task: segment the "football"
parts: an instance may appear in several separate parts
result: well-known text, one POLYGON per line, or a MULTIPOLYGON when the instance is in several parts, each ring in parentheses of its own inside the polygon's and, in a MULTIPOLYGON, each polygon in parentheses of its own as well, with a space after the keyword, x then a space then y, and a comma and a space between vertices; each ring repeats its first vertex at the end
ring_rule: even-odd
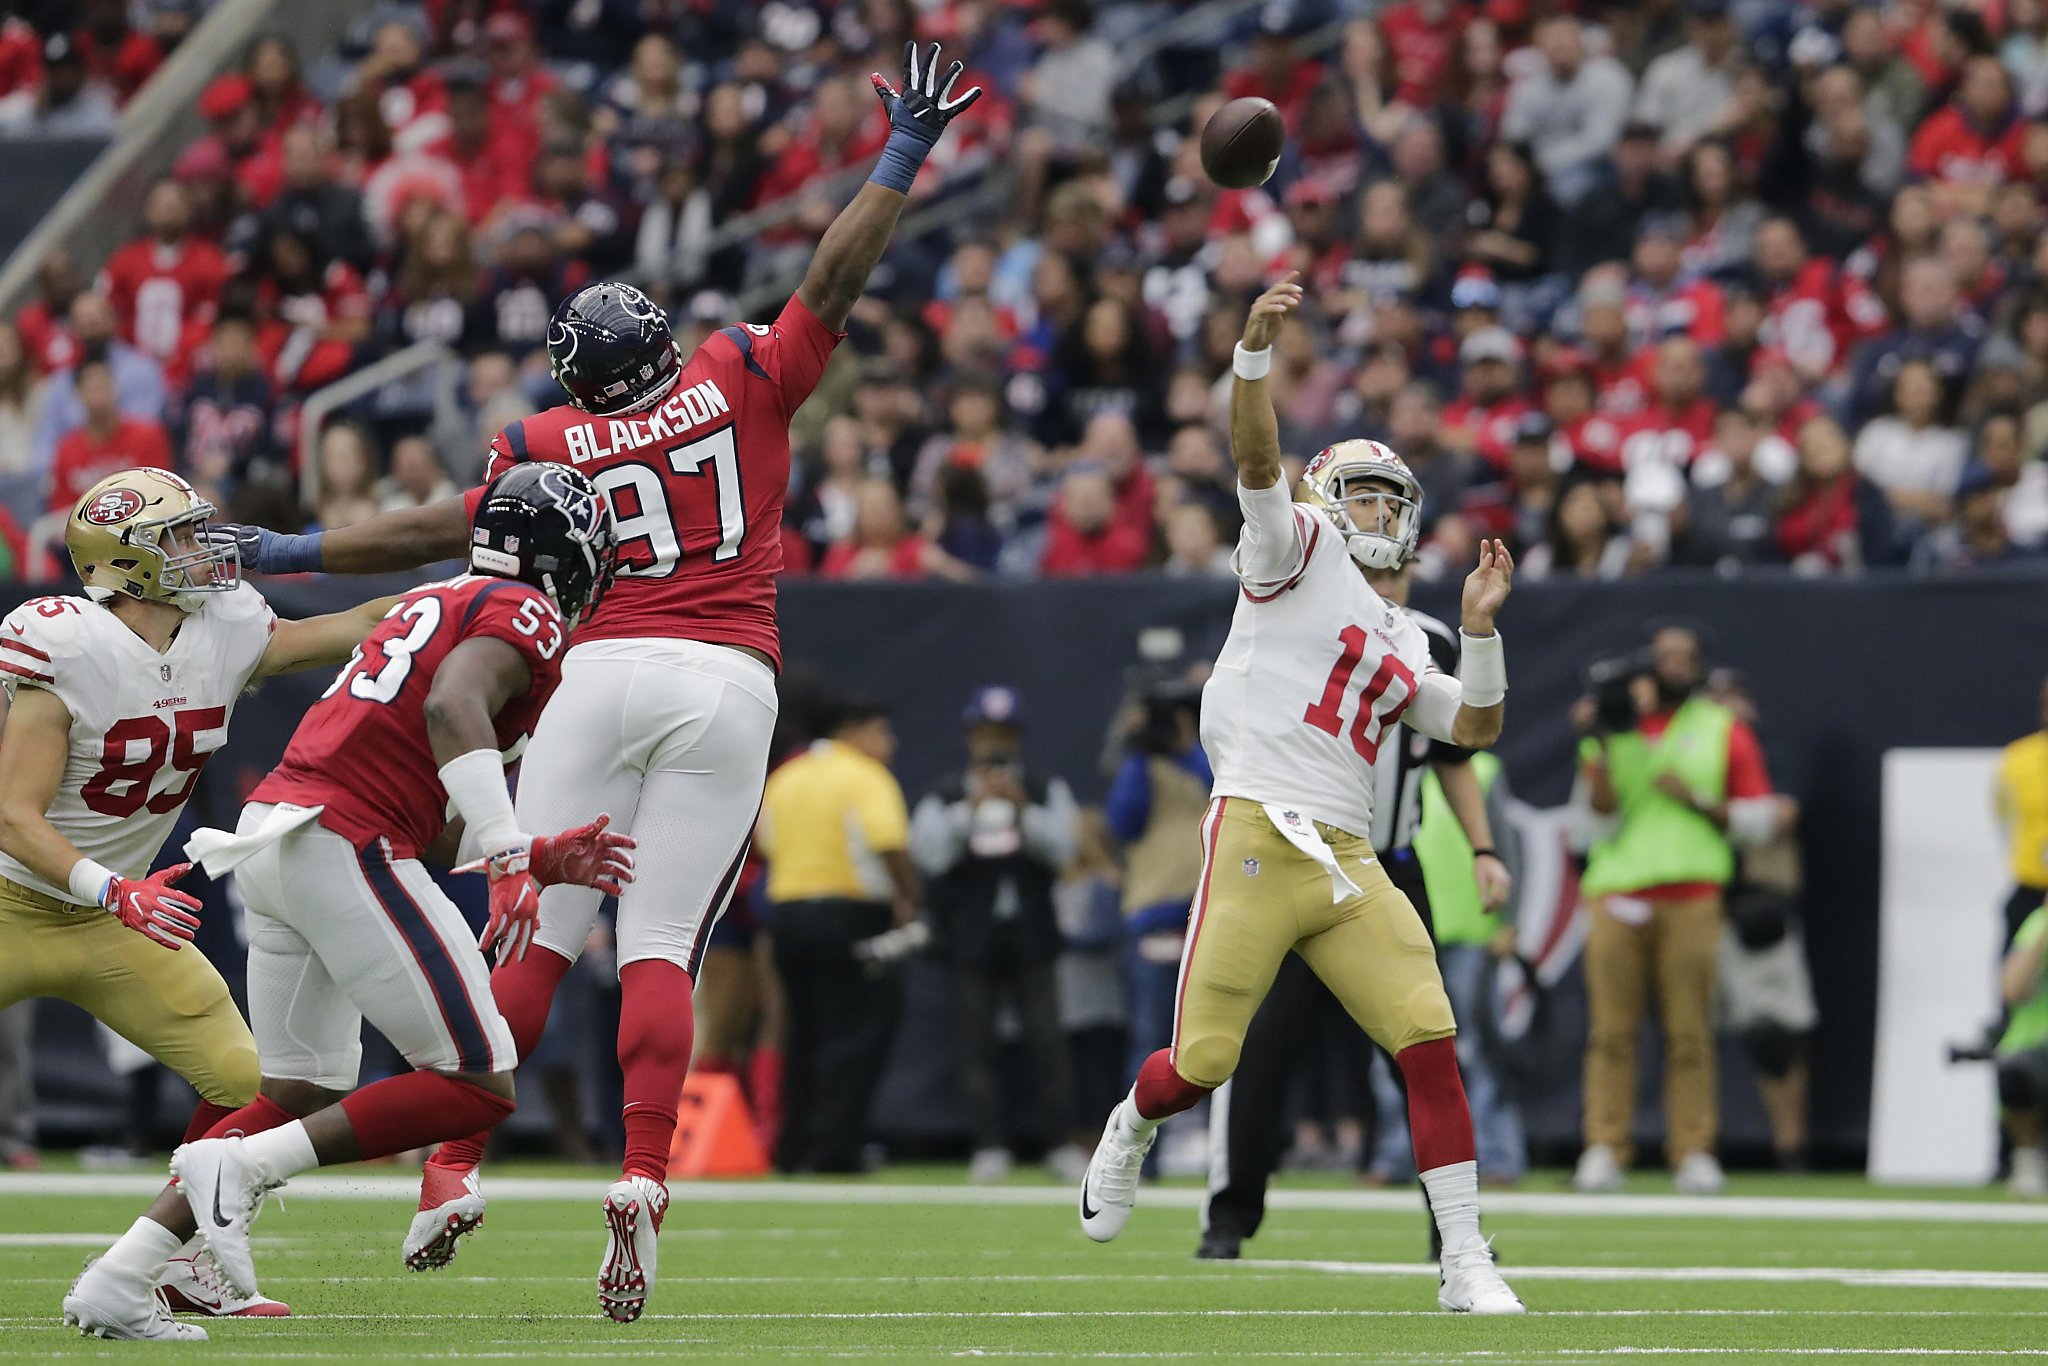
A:
POLYGON ((1226 102, 1208 121, 1201 134, 1200 151, 1204 171, 1215 184, 1227 189, 1246 189, 1265 183, 1272 176, 1284 148, 1285 127, 1276 105, 1262 98, 1246 97, 1226 102))

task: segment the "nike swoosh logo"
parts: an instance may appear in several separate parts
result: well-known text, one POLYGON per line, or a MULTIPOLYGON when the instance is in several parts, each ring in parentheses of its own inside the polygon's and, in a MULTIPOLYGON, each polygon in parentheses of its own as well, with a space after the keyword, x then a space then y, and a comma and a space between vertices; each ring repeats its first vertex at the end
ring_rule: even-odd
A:
POLYGON ((222 1214, 220 1200, 222 1184, 221 1175, 224 1168, 224 1158, 221 1163, 217 1165, 215 1195, 214 1194, 212 1216, 216 1227, 227 1228, 232 1221, 222 1214))
POLYGON ((1090 1206, 1087 1182, 1084 1181, 1081 1193, 1081 1215, 1084 1220, 1091 1220, 1097 1215, 1098 1210, 1090 1206))

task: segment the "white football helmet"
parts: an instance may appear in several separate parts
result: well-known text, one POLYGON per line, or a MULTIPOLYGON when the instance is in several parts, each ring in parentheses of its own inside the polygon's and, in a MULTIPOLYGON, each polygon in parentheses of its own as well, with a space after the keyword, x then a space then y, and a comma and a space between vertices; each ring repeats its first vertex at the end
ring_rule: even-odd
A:
POLYGON ((1349 554, 1360 565, 1368 569, 1396 569, 1414 557, 1421 527, 1422 491, 1418 480, 1400 456, 1378 441, 1354 438, 1321 450, 1306 466, 1300 488, 1301 501, 1325 514, 1344 537, 1349 554))

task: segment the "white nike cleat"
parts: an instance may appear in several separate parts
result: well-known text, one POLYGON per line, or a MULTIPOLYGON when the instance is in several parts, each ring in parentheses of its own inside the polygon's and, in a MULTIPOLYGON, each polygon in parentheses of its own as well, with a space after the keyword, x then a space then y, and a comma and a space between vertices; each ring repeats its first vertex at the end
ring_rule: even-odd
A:
POLYGON ((1447 1311, 1485 1315, 1514 1315, 1526 1313, 1526 1308, 1497 1271, 1488 1241, 1474 1242, 1457 1252, 1446 1252, 1441 1259, 1439 1305, 1447 1311))
POLYGON ((255 1297, 259 1292, 250 1244, 250 1227, 259 1213, 267 1193, 284 1183, 259 1175, 248 1160, 241 1137, 196 1140, 175 1150, 169 1168, 194 1216, 197 1229, 230 1288, 244 1297, 255 1297))
POLYGON ((1721 1166, 1712 1154, 1701 1151, 1687 1154, 1680 1162, 1675 1173, 1675 1189, 1681 1194, 1700 1196, 1719 1195, 1725 1190, 1726 1180, 1721 1166))
POLYGON ((599 1307, 612 1319, 625 1324, 640 1318, 656 1272, 658 1232, 670 1198, 664 1185, 645 1176, 630 1176, 614 1184, 604 1197, 603 1210, 609 1236, 597 1279, 599 1307))
POLYGON ((200 1326, 176 1322, 147 1281, 106 1266, 104 1258, 90 1258, 62 1301, 63 1323, 81 1330, 85 1335, 104 1339, 206 1342, 209 1334, 200 1326))
POLYGON ((1572 1184, 1580 1193, 1607 1193, 1621 1190, 1624 1185, 1624 1173, 1614 1150, 1606 1144, 1594 1144, 1584 1150, 1573 1175, 1572 1184))
POLYGON ((424 1165, 419 1205, 403 1244, 403 1262, 408 1270, 419 1272, 444 1268, 455 1258, 461 1240, 483 1223, 486 1204, 475 1169, 462 1170, 429 1162, 424 1165))
POLYGON ((261 1295, 243 1296, 230 1287, 203 1243, 197 1237, 191 1238, 158 1276, 157 1291, 170 1312, 212 1317, 290 1317, 289 1305, 261 1295))
POLYGON ((1128 1097, 1112 1111, 1102 1137, 1089 1163, 1080 1188, 1079 1212, 1083 1231, 1097 1242, 1109 1242, 1123 1229, 1132 1209, 1143 1163, 1158 1134, 1157 1125, 1140 1133, 1125 1116, 1130 1103, 1128 1097))

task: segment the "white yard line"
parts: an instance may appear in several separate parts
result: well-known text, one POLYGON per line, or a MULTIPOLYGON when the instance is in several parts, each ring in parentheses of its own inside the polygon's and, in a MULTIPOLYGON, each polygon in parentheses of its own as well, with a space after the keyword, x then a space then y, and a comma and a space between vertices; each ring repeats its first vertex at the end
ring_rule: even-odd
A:
MULTIPOLYGON (((1627 1195, 1584 1195, 1560 1192, 1489 1192, 1483 1202, 1488 1213, 1572 1217, 1644 1217, 1745 1220, 1808 1220, 2048 1225, 2048 1203, 1828 1197, 1627 1195)), ((670 1190, 676 1204, 739 1204, 1068 1207, 1075 1197, 1066 1187, 802 1182, 676 1182, 670 1190)), ((0 1196, 145 1196, 162 1189, 162 1177, 141 1173, 0 1173, 0 1196)), ((1267 1203, 1277 1209, 1408 1213, 1417 1209, 1420 1197, 1412 1191, 1326 1190, 1274 1190, 1267 1203)), ((292 1198, 349 1200, 417 1200, 417 1175, 302 1176, 286 1189, 292 1198)), ((605 1178, 489 1178, 485 1187, 490 1196, 524 1200, 598 1201, 610 1185, 605 1178)), ((1146 1188, 1140 1202, 1148 1207, 1195 1210, 1204 1197, 1198 1188, 1146 1188)))
MULTIPOLYGON (((1788 1267, 1630 1267, 1608 1266, 1516 1266, 1506 1268, 1514 1280, 1709 1282, 1816 1282, 1868 1287, 2048 1290, 2048 1273, 1963 1270, 1788 1267)), ((1247 1260, 1238 1264, 1269 1270, 1289 1269, 1366 1276, 1437 1275, 1435 1267, 1410 1263, 1315 1260, 1247 1260)))

